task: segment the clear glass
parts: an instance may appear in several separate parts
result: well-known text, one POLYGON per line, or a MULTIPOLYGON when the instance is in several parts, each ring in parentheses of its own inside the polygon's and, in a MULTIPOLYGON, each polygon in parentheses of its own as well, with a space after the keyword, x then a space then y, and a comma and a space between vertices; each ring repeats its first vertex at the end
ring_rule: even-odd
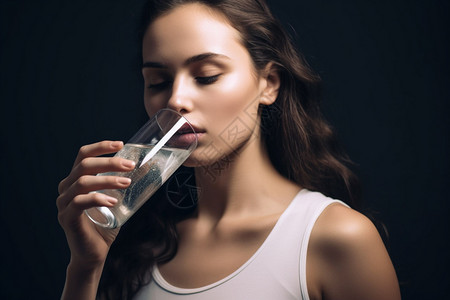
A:
POLYGON ((132 180, 131 185, 125 189, 116 189, 95 191, 117 198, 118 202, 114 207, 95 207, 85 210, 88 217, 97 225, 107 228, 115 228, 123 225, 165 182, 185 161, 197 146, 197 135, 187 119, 180 114, 170 109, 162 109, 133 136, 115 156, 133 160, 136 164, 135 169, 129 172, 115 172, 101 173, 96 176, 103 176, 107 175, 127 177, 132 180))

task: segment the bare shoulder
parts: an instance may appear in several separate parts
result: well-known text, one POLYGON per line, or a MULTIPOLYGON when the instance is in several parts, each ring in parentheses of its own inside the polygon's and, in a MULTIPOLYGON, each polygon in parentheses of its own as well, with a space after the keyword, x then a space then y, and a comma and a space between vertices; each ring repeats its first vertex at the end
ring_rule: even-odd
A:
POLYGON ((362 245, 382 243, 381 237, 373 224, 367 217, 360 213, 339 203, 335 203, 328 206, 319 217, 314 227, 312 238, 312 242, 317 242, 320 246, 337 250, 351 250, 362 245))
POLYGON ((400 299, 400 295, 397 278, 392 263, 381 238, 374 224, 364 215, 337 202, 327 207, 319 217, 312 231, 308 251, 308 263, 313 270, 308 273, 313 274, 311 285, 320 289, 323 299, 396 299, 400 299))

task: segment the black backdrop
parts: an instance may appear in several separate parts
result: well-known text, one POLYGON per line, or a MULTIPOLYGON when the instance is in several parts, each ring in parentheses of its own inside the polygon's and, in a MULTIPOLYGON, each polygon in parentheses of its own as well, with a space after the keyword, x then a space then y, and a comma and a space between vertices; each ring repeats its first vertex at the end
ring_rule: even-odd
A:
MULTIPOLYGON (((364 187, 366 207, 378 212, 377 217, 384 222, 390 233, 388 247, 402 285, 403 299, 444 299, 450 291, 448 246, 449 212, 448 197, 445 190, 449 181, 449 143, 447 110, 449 97, 449 24, 450 2, 441 0, 349 1, 296 1, 278 0, 271 2, 275 12, 289 28, 299 47, 315 70, 319 72, 324 81, 324 112, 337 131, 344 145, 359 168, 364 187)), ((68 173, 79 146, 103 139, 127 139, 144 120, 137 40, 134 31, 141 0, 47 0, 0 0, 0 7, 1 191, 0 226, 1 242, 0 299, 58 299, 62 288, 69 255, 64 236, 57 222, 55 202, 58 182, 68 173)))

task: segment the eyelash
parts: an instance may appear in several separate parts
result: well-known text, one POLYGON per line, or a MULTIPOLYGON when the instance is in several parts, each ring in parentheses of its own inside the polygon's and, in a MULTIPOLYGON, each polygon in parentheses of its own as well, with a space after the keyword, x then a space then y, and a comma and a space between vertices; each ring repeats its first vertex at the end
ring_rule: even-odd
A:
POLYGON ((172 83, 172 81, 165 81, 155 84, 150 84, 146 87, 149 89, 157 90, 158 91, 163 90, 170 86, 172 83))
MULTIPOLYGON (((198 84, 205 85, 214 84, 212 83, 216 82, 221 74, 217 74, 217 75, 210 76, 196 77, 195 80, 196 80, 198 84)), ((164 90, 165 89, 169 87, 173 82, 171 81, 165 81, 155 84, 151 84, 147 86, 148 89, 152 89, 158 91, 164 90)))
POLYGON ((217 75, 201 77, 197 77, 195 78, 197 82, 198 83, 202 85, 208 85, 213 83, 216 82, 221 74, 217 74, 217 75))

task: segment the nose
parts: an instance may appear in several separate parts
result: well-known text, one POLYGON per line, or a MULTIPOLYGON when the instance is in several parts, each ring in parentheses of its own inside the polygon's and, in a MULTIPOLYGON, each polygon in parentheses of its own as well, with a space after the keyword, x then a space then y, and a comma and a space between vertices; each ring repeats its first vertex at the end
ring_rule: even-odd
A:
POLYGON ((187 113, 193 110, 192 93, 193 95, 192 87, 189 86, 187 78, 179 77, 174 80, 172 87, 172 93, 170 97, 168 102, 167 107, 180 113, 187 113))

